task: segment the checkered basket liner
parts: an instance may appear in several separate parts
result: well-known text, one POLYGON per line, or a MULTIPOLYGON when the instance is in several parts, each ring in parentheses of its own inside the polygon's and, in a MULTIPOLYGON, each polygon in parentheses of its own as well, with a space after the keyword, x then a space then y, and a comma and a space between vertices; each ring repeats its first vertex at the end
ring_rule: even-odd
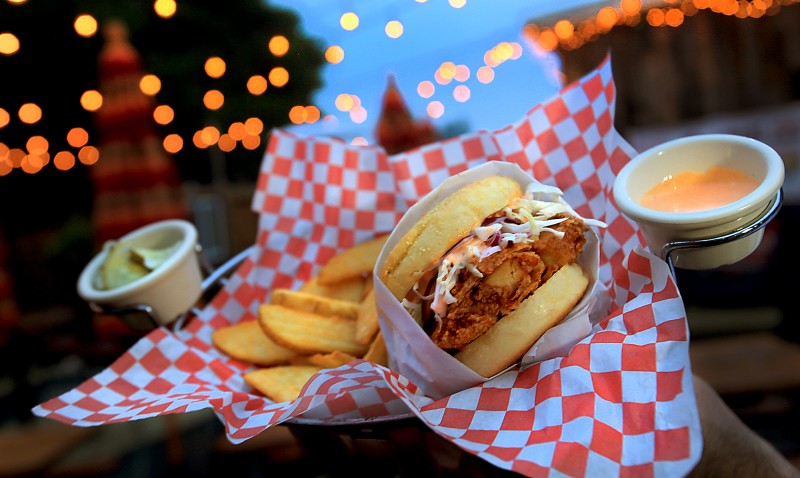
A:
POLYGON ((637 225, 620 214, 610 194, 616 172, 636 153, 613 127, 615 94, 610 55, 592 72, 531 109, 522 119, 500 130, 470 133, 390 157, 379 147, 352 147, 336 139, 300 137, 283 130, 272 131, 251 206, 259 215, 259 230, 253 250, 214 299, 181 330, 158 329, 148 334, 105 370, 73 389, 34 407, 34 414, 78 426, 91 426, 212 408, 223 423, 229 440, 238 444, 273 426, 298 417, 332 421, 413 413, 434 432, 496 466, 530 476, 682 476, 699 461, 702 439, 693 391, 688 349, 688 329, 682 299, 665 263, 647 250, 637 225), (259 304, 267 301, 272 288, 298 288, 337 252, 392 229, 405 210, 447 177, 488 161, 513 161, 542 182, 560 187, 569 203, 583 216, 599 219, 609 226, 598 231, 601 240, 600 279, 610 291, 613 306, 588 337, 575 345, 567 355, 539 362, 438 400, 426 396, 411 382, 388 368, 362 361, 317 373, 307 384, 298 400, 274 404, 250 388, 241 377, 249 366, 226 357, 211 345, 211 332, 221 326, 255 318, 259 304))

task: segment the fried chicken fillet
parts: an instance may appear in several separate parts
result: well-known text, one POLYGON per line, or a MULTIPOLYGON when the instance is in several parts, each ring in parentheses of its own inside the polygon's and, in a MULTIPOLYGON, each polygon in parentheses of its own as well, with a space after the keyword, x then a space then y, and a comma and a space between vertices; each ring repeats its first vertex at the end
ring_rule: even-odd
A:
POLYGON ((500 318, 514 310, 518 305, 551 277, 559 268, 576 261, 586 241, 584 234, 587 228, 583 221, 568 214, 558 214, 554 218, 567 217, 552 228, 563 233, 563 237, 550 233, 542 234, 535 242, 514 244, 475 263, 476 268, 482 273, 483 278, 462 269, 457 283, 452 292, 457 300, 447 308, 447 313, 438 321, 428 320, 429 327, 434 326, 430 334, 432 339, 440 348, 453 352, 458 351, 491 328, 500 318))

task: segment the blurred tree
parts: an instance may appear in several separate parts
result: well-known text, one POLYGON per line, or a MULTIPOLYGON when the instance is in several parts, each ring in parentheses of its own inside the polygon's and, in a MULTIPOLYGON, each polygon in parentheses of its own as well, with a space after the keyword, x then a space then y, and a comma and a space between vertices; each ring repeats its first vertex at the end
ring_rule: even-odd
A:
MULTIPOLYGON (((176 14, 168 19, 159 18, 153 10, 152 3, 135 0, 84 1, 86 11, 95 12, 99 20, 114 17, 122 18, 129 27, 131 44, 140 52, 146 70, 162 80, 162 89, 157 95, 158 102, 172 107, 175 111, 175 121, 162 128, 163 134, 178 133, 184 140, 184 149, 176 155, 184 178, 206 182, 210 180, 209 156, 219 152, 217 147, 199 150, 191 144, 194 133, 206 126, 215 126, 225 133, 230 124, 254 117, 264 122, 264 132, 288 123, 288 113, 292 106, 310 104, 312 94, 321 84, 319 71, 324 62, 323 47, 316 41, 300 33, 297 16, 291 12, 270 7, 264 0, 234 0, 223 2, 211 0, 188 0, 179 2, 176 14), (290 79, 286 86, 279 88, 270 85, 263 95, 252 95, 246 88, 248 78, 254 75, 268 76, 271 69, 279 65, 289 71, 290 79), (207 59, 215 56, 222 58, 226 64, 226 71, 221 78, 210 78, 203 69, 207 59), (272 55, 268 48, 269 39, 277 35, 286 36, 290 46, 288 53, 280 58, 272 55), (219 90, 225 97, 224 106, 214 111, 205 108, 202 98, 209 89, 219 90)), ((225 154, 226 172, 230 180, 255 180, 263 153, 263 143, 254 150, 248 150, 239 145, 234 151, 225 154)))
MULTIPOLYGON (((20 51, 9 55, 0 54, 0 107, 8 113, 11 121, 0 129, 0 145, 24 150, 28 139, 38 134, 48 139, 51 162, 34 175, 17 168, 0 178, 0 226, 7 234, 18 289, 33 289, 31 300, 21 300, 21 304, 47 304, 49 291, 37 287, 37 271, 44 275, 48 268, 39 247, 18 247, 57 233, 77 216, 90 216, 94 191, 87 171, 92 167, 78 163, 66 172, 54 168, 51 158, 59 151, 78 152, 65 139, 71 128, 80 127, 89 131, 89 143, 96 145, 98 138, 91 114, 79 106, 82 93, 98 88, 97 57, 103 42, 100 32, 85 39, 77 34, 72 22, 82 13, 93 15, 100 27, 109 18, 121 18, 129 27, 131 44, 140 52, 145 71, 159 76, 162 86, 154 101, 171 106, 176 114, 173 122, 157 128, 162 136, 177 132, 184 140, 184 148, 174 155, 183 181, 210 182, 212 157, 224 164, 227 180, 255 182, 270 128, 286 125, 291 106, 311 104, 311 96, 321 84, 319 71, 324 62, 322 47, 316 40, 303 36, 294 13, 271 7, 266 0, 184 0, 177 3, 177 12, 170 18, 161 18, 155 13, 152 1, 128 0, 44 0, 15 3, 0 1, 0 32, 11 32, 19 39, 20 51), (191 143, 195 132, 209 125, 218 126, 224 133, 231 123, 252 117, 264 122, 260 146, 251 150, 239 146, 225 154, 215 146, 200 150, 191 143), (254 95, 247 91, 247 78, 256 74, 267 77, 272 67, 283 66, 291 75, 288 84, 280 88, 270 85, 263 95, 254 95), (22 123, 16 114, 21 105, 31 102, 41 107, 42 119, 33 124, 22 123), (226 74, 214 80, 204 72, 205 61, 215 55, 226 61, 226 74), (215 112, 203 106, 203 94, 213 88, 225 94, 225 104, 215 112), (287 54, 279 58, 269 52, 268 43, 275 34, 287 37, 290 46, 287 54), (22 248, 33 257, 23 257, 22 248)), ((74 281, 63 286, 73 289, 74 281)))

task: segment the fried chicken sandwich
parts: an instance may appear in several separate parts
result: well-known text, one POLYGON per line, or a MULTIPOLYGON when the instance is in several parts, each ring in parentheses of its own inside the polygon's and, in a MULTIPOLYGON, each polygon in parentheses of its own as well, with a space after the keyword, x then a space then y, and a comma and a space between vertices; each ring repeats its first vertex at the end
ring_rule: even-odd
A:
POLYGON ((587 224, 603 225, 599 222, 581 218, 562 200, 561 190, 536 183, 535 191, 527 191, 513 178, 498 175, 485 177, 458 189, 424 214, 388 253, 380 277, 386 287, 424 329, 434 343, 483 377, 491 377, 517 362, 546 331, 561 321, 583 297, 589 283, 589 276, 577 262, 586 240, 587 224))

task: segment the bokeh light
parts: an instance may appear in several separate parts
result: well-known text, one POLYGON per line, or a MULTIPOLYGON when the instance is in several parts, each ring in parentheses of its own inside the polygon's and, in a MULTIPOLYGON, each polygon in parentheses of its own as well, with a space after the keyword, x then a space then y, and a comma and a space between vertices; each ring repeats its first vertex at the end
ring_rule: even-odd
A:
POLYGON ((249 92, 254 95, 260 95, 267 91, 268 85, 268 81, 264 76, 260 75, 252 75, 248 80, 246 85, 249 92))
POLYGON ((454 63, 450 61, 446 61, 441 64, 436 72, 447 82, 451 81, 455 76, 457 67, 454 63))
POLYGON ((209 145, 205 142, 202 136, 202 131, 196 131, 193 136, 192 139, 194 146, 199 149, 204 149, 208 148, 209 145))
POLYGON ((92 16, 88 14, 80 14, 75 20, 73 25, 76 32, 79 36, 87 38, 92 36, 96 34, 98 28, 98 24, 96 19, 92 16))
POLYGON ((615 9, 611 7, 602 7, 598 12, 596 17, 597 25, 603 30, 610 30, 616 23, 618 19, 618 15, 615 9))
POLYGON ((5 32, 0 34, 0 53, 7 56, 12 55, 19 51, 20 43, 17 37, 11 33, 5 32))
POLYGON ((304 108, 305 121, 310 124, 316 123, 321 118, 321 112, 316 106, 310 105, 304 108))
POLYGON ((154 119, 158 124, 162 125, 166 125, 172 122, 174 119, 175 114, 173 109, 167 105, 158 105, 154 110, 153 115, 154 119))
POLYGON ((304 119, 303 115, 304 109, 301 105, 296 105, 291 108, 288 114, 289 119, 291 123, 298 125, 304 123, 304 119))
POLYGON ((144 94, 148 96, 154 96, 160 92, 161 88, 161 81, 156 75, 152 74, 145 74, 140 80, 139 85, 140 91, 144 94))
POLYGON ((494 69, 488 66, 483 66, 478 69, 476 76, 479 82, 484 84, 488 84, 494 80, 494 69))
POLYGON ((17 168, 21 167, 22 160, 26 156, 24 150, 17 148, 13 148, 8 151, 6 157, 8 161, 9 161, 13 168, 17 168))
POLYGON ((417 88, 417 92, 421 98, 430 98, 434 94, 435 90, 435 86, 432 82, 427 80, 423 80, 418 84, 417 88))
POLYGON ((33 103, 25 103, 18 109, 18 114, 20 121, 26 124, 34 124, 41 120, 42 116, 42 112, 41 108, 37 105, 33 103))
POLYGON ((74 148, 79 148, 87 144, 89 139, 88 132, 84 128, 78 127, 70 129, 66 136, 67 143, 74 148))
POLYGON ((230 125, 228 129, 228 133, 234 140, 239 141, 243 139, 247 133, 243 122, 235 122, 230 125))
POLYGON ((203 102, 206 108, 210 110, 217 110, 223 106, 224 102, 224 95, 218 90, 210 90, 205 93, 203 98, 203 102))
POLYGON ((176 13, 177 9, 177 3, 173 0, 156 0, 154 4, 154 10, 156 14, 160 17, 165 19, 170 18, 176 13))
POLYGON ((182 150, 183 146, 183 139, 177 134, 168 134, 163 140, 163 146, 165 150, 169 153, 174 154, 182 150))
POLYGON ((276 67, 269 71, 268 75, 269 83, 278 88, 285 86, 289 80, 289 73, 285 68, 281 67, 276 67))
POLYGON ((81 95, 80 100, 80 104, 85 110, 90 112, 94 112, 98 110, 102 107, 103 103, 103 96, 99 91, 95 90, 88 90, 81 95))
POLYGON ((344 112, 349 111, 353 108, 354 104, 354 100, 352 95, 346 94, 339 94, 335 100, 335 105, 338 110, 344 112))
POLYGON ((402 35, 404 31, 404 27, 402 23, 396 20, 392 20, 387 23, 385 27, 385 32, 388 37, 394 39, 398 38, 402 35))
POLYGON ((366 121, 368 117, 368 112, 364 107, 359 105, 359 106, 351 110, 349 114, 351 121, 357 124, 360 124, 366 121))
POLYGON ((49 147, 49 143, 44 137, 39 135, 31 136, 26 143, 26 149, 29 154, 38 155, 43 154, 47 152, 49 147))
POLYGON ((201 137, 204 143, 209 146, 216 144, 221 134, 218 128, 214 126, 205 126, 201 131, 201 137))
POLYGON ((620 5, 623 12, 627 15, 634 15, 638 13, 641 9, 642 4, 640 0, 621 0, 620 5))
POLYGON ((207 59, 204 65, 204 70, 209 77, 217 79, 221 77, 225 74, 226 70, 226 64, 224 60, 219 57, 215 56, 207 59))
POLYGON ((468 101, 471 96, 471 90, 465 85, 459 85, 455 87, 453 92, 453 96, 455 100, 462 103, 468 101))
POLYGON ((271 38, 268 44, 268 48, 271 54, 277 57, 281 57, 285 55, 289 51, 290 44, 288 40, 285 36, 281 35, 276 35, 271 38))
POLYGON ((260 146, 261 142, 261 138, 257 135, 248 135, 243 138, 241 142, 243 147, 248 150, 255 150, 260 146))
POLYGON ((59 151, 53 158, 53 164, 58 170, 65 171, 69 170, 74 167, 76 163, 76 159, 73 153, 66 151, 59 151))
POLYGON ((264 127, 263 123, 260 119, 255 117, 252 117, 247 119, 244 123, 244 127, 247 135, 258 135, 262 133, 264 127))
POLYGON ((332 64, 337 64, 341 63, 344 59, 345 52, 341 47, 336 45, 333 45, 328 47, 325 51, 325 60, 332 64))
POLYGON ((468 80, 470 76, 470 68, 465 65, 461 64, 456 66, 456 71, 454 77, 455 80, 459 82, 464 82, 468 80))
POLYGON ((557 37, 562 41, 570 38, 574 33, 574 25, 568 20, 562 19, 557 22, 554 26, 553 30, 557 37))
POLYGON ((439 101, 432 101, 427 105, 426 112, 428 116, 435 119, 441 117, 444 113, 444 105, 439 101))
POLYGON ((78 154, 78 158, 81 163, 85 165, 90 165, 95 164, 99 160, 100 156, 100 152, 96 147, 89 145, 79 148, 78 154))
POLYGON ((237 143, 235 139, 234 139, 228 134, 222 134, 219 139, 217 143, 218 148, 224 152, 229 152, 235 149, 237 143))
POLYGON ((340 24, 343 29, 349 31, 355 30, 359 26, 359 22, 360 22, 359 18, 354 12, 348 12, 343 14, 340 18, 340 24))

